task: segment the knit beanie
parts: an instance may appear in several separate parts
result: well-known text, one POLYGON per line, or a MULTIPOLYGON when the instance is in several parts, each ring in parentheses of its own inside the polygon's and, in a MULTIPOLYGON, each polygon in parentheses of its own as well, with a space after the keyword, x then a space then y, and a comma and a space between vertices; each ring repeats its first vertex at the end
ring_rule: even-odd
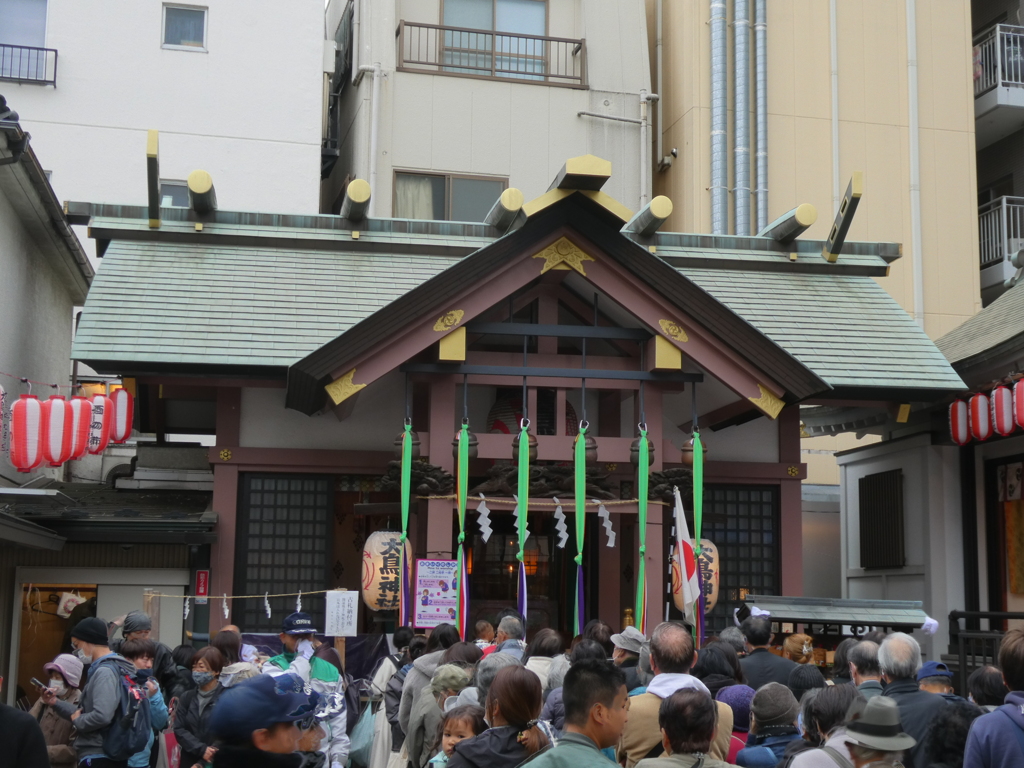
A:
POLYGON ((107 625, 105 621, 101 619, 93 617, 87 617, 79 622, 71 631, 71 637, 92 645, 106 646, 108 642, 107 625))
POLYGON ((733 730, 741 732, 749 732, 751 701, 755 694, 754 690, 746 685, 733 685, 720 689, 716 697, 717 701, 727 704, 733 710, 734 722, 733 730))
POLYGON ((789 677, 788 686, 798 703, 807 691, 813 689, 826 687, 826 682, 822 673, 815 665, 801 665, 794 668, 791 672, 789 677))
POLYGON ((797 718, 799 706, 794 696, 788 687, 775 682, 769 682, 756 691, 751 702, 751 712, 756 720, 758 729, 774 726, 784 726, 793 725, 797 718))
POLYGON ((151 617, 143 611, 139 610, 135 610, 128 613, 125 617, 121 633, 125 636, 133 632, 151 630, 153 626, 151 617))

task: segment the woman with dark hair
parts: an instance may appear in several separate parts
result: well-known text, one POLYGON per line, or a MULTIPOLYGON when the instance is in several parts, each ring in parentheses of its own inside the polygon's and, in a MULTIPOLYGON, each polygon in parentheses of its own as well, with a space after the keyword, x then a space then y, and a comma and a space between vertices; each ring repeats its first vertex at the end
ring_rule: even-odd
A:
POLYGON ((832 680, 836 684, 845 684, 852 683, 851 673, 849 667, 849 651, 861 641, 857 638, 845 638, 836 648, 834 656, 832 680))
POLYGON ((939 710, 932 721, 927 747, 929 759, 927 763, 932 768, 962 768, 964 764, 964 755, 968 734, 975 719, 985 713, 979 706, 963 700, 949 701, 947 706, 939 710))
POLYGON ((549 690, 548 678, 553 660, 564 651, 564 644, 559 631, 549 628, 544 628, 539 631, 528 645, 523 660, 525 668, 536 674, 540 680, 544 693, 549 690))
POLYGON ((195 652, 192 665, 192 673, 196 688, 185 693, 180 699, 174 714, 174 733, 181 750, 180 765, 184 768, 190 768, 197 763, 211 763, 218 750, 212 745, 214 740, 209 728, 209 720, 224 689, 218 679, 224 665, 224 658, 220 651, 210 645, 195 652))
POLYGON ((1004 703, 1004 699, 1009 692, 1001 672, 996 666, 986 665, 975 670, 968 678, 967 687, 969 694, 969 700, 978 706, 986 713, 992 712, 1004 703))
POLYGON ((225 660, 225 664, 220 677, 221 684, 225 689, 257 675, 259 671, 255 665, 241 659, 241 637, 233 631, 221 629, 216 634, 209 644, 220 651, 225 660))
POLYGON ((690 673, 702 681, 709 690, 713 698, 723 688, 737 684, 736 671, 729 663, 727 647, 724 643, 716 642, 704 646, 698 652, 698 658, 690 673))
POLYGON ((542 691, 538 676, 522 667, 517 665, 503 668, 497 674, 489 689, 486 701, 485 716, 491 727, 480 735, 456 743, 449 759, 449 768, 515 768, 549 743, 536 726, 541 709, 542 691))
POLYGON ((790 768, 837 768, 831 753, 836 752, 843 756, 848 754, 848 742, 844 726, 851 706, 856 700, 862 704, 866 701, 861 693, 852 685, 835 685, 814 691, 814 696, 810 704, 811 723, 806 725, 814 728, 821 743, 819 748, 807 750, 796 755, 790 764, 790 768))
POLYGON ((662 736, 663 756, 641 759, 634 768, 691 768, 696 765, 705 768, 725 768, 729 765, 708 755, 713 738, 718 716, 718 710, 713 700, 701 691, 690 689, 680 689, 664 700, 659 708, 659 724, 662 736))
POLYGON ((466 668, 472 673, 472 668, 480 661, 483 656, 483 650, 473 642, 460 641, 445 650, 440 661, 440 665, 449 664, 457 664, 466 668))
POLYGON ((455 625, 444 623, 434 628, 428 638, 424 654, 412 664, 404 680, 399 712, 399 723, 404 733, 408 732, 410 715, 417 694, 430 683, 434 672, 440 664, 445 651, 462 640, 455 625))
POLYGON ((193 659, 197 650, 190 644, 182 644, 173 649, 171 656, 175 666, 175 677, 173 683, 168 689, 168 704, 175 698, 180 699, 185 692, 196 687, 191 674, 193 659))

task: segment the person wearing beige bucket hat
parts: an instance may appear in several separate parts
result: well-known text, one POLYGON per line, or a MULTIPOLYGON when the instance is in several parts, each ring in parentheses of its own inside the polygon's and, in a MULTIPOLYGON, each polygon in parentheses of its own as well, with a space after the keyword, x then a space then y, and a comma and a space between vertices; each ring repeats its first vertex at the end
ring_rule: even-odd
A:
POLYGON ((864 768, 868 766, 900 766, 903 752, 912 749, 917 743, 913 737, 904 732, 896 702, 887 696, 882 695, 874 697, 865 703, 855 702, 851 707, 849 720, 846 726, 846 737, 851 758, 855 768, 864 768))

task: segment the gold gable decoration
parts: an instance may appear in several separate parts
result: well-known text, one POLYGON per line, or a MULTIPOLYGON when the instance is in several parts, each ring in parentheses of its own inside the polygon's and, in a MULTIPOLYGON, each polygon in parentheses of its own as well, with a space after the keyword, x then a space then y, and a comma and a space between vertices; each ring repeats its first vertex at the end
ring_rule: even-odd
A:
POLYGON ((748 398, 753 404, 772 419, 776 419, 786 404, 759 382, 760 397, 756 398, 752 397, 748 398))
POLYGON ((688 342, 688 336, 683 328, 677 323, 673 321, 665 319, 660 319, 659 324, 665 335, 674 340, 680 342, 688 342))
POLYGON ((545 259, 541 271, 541 275, 553 269, 560 270, 573 269, 582 275, 587 276, 582 262, 589 261, 595 261, 595 259, 586 253, 564 236, 532 257, 545 259))
POLYGON ((353 381, 356 370, 354 368, 341 377, 326 385, 325 389, 335 405, 338 405, 351 396, 367 386, 364 384, 355 384, 353 381))
POLYGON ((434 332, 445 332, 449 331, 457 325, 463 319, 465 312, 461 309, 456 309, 448 312, 441 316, 436 322, 433 327, 434 332))

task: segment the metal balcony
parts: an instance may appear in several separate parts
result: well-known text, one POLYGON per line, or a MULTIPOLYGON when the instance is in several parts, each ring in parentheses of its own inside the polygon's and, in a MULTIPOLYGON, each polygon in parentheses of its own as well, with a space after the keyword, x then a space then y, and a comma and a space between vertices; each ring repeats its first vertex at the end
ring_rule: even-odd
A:
POLYGON ((1003 196, 979 207, 979 243, 981 278, 981 287, 983 296, 992 298, 1002 292, 1004 281, 1014 275, 1016 271, 1010 260, 1019 250, 1024 249, 1024 197, 1003 196))
POLYGON ((973 65, 977 145, 979 149, 1003 138, 1024 127, 1024 27, 999 24, 974 38, 973 65))
POLYGON ((16 45, 0 44, 0 80, 27 83, 56 85, 56 75, 58 50, 16 45))
POLYGON ((401 21, 397 31, 399 71, 414 72, 492 80, 524 82, 571 88, 586 88, 586 40, 515 34, 401 21))

